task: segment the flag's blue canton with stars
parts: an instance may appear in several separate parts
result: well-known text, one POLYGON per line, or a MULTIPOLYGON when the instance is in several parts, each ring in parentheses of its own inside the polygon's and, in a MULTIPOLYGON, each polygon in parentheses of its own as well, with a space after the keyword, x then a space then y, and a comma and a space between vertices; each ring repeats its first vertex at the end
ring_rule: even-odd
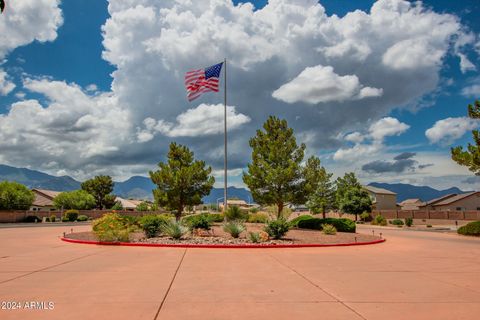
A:
POLYGON ((185 85, 187 92, 187 97, 190 102, 200 96, 202 93, 211 91, 218 92, 218 88, 220 73, 224 62, 202 69, 190 71, 185 74, 185 85))

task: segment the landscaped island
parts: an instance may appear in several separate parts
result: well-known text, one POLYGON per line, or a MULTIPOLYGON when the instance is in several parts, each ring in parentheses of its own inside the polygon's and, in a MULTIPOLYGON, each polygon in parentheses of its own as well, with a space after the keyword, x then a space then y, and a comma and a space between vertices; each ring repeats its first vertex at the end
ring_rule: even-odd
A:
POLYGON ((182 246, 217 246, 221 247, 230 246, 259 246, 332 245, 359 244, 377 242, 382 239, 376 236, 355 233, 355 223, 348 219, 321 219, 306 215, 300 216, 290 221, 283 219, 269 220, 265 214, 248 214, 233 206, 227 212, 226 217, 221 214, 203 214, 186 216, 178 223, 171 215, 148 215, 138 218, 111 213, 93 222, 92 232, 69 233, 64 237, 71 241, 111 244, 126 243, 144 245, 144 244, 182 246))

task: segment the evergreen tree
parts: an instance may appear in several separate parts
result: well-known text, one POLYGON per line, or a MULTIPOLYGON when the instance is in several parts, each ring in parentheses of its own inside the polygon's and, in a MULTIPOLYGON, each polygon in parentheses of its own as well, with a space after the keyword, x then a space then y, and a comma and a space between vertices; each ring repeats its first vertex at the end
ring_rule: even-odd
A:
POLYGON ((335 207, 335 190, 334 185, 331 179, 333 175, 332 173, 327 173, 326 169, 322 166, 319 158, 313 156, 308 159, 304 170, 304 174, 306 183, 305 190, 308 195, 307 206, 314 214, 322 213, 324 219, 326 217, 326 211, 335 207))
POLYGON ((110 209, 114 206, 116 197, 112 194, 114 185, 113 179, 109 176, 100 175, 86 181, 81 184, 81 188, 85 191, 92 195, 95 199, 96 207, 98 209, 110 209))
POLYGON ((305 144, 298 146, 294 134, 293 129, 289 128, 286 120, 282 120, 274 116, 270 116, 263 126, 264 130, 257 130, 256 136, 250 139, 249 143, 252 150, 252 161, 248 166, 248 172, 243 172, 243 180, 250 190, 255 201, 260 204, 265 205, 277 205, 277 217, 281 217, 282 211, 286 203, 299 204, 305 202, 305 184, 303 176, 303 168, 300 166, 304 156, 305 144))
POLYGON ((170 209, 175 211, 176 220, 179 221, 183 211, 186 206, 194 206, 202 203, 202 198, 210 193, 215 181, 214 177, 210 175, 212 170, 211 167, 206 167, 204 161, 195 160, 194 155, 186 146, 178 145, 174 142, 170 144, 167 163, 160 162, 158 165, 160 169, 154 172, 150 171, 150 177, 153 183, 157 185, 157 189, 153 190, 153 194, 156 202, 159 206, 165 206, 170 209))
MULTIPOLYGON (((452 147, 451 149, 452 159, 459 164, 466 167, 476 175, 480 175, 480 136, 478 130, 473 130, 472 132, 475 145, 468 143, 467 150, 463 150, 462 146, 452 147)), ((468 105, 468 116, 473 119, 480 119, 480 101, 476 100, 473 105, 468 105)))
POLYGON ((342 212, 355 215, 355 220, 357 220, 359 214, 366 212, 371 212, 372 200, 368 192, 362 186, 355 176, 353 172, 351 173, 346 173, 343 178, 339 177, 336 182, 337 191, 336 192, 336 198, 337 204, 339 208, 342 212))

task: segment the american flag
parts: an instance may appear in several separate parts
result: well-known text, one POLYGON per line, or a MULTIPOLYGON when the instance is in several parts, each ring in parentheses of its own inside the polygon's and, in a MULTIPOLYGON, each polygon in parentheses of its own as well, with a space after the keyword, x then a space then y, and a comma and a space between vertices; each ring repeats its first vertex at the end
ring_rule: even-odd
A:
POLYGON ((185 85, 187 92, 187 99, 191 101, 197 98, 205 92, 218 92, 219 81, 220 73, 224 62, 202 69, 194 70, 190 71, 185 74, 185 85))

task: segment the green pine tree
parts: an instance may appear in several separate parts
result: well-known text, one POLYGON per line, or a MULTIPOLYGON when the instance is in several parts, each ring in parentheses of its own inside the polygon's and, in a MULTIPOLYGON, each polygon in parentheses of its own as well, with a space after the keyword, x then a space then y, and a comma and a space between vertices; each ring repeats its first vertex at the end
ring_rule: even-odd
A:
POLYGON ((179 145, 174 142, 170 144, 167 163, 160 162, 158 165, 160 169, 154 172, 150 171, 150 177, 153 183, 157 185, 157 189, 153 190, 155 201, 159 206, 164 206, 175 211, 176 220, 179 221, 183 211, 186 206, 194 206, 202 203, 202 198, 210 193, 215 181, 214 177, 210 175, 212 170, 211 167, 206 167, 204 161, 194 160, 194 154, 185 146, 179 145))
POLYGON ((110 176, 99 175, 91 179, 86 181, 81 184, 81 189, 92 195, 95 199, 96 207, 98 209, 110 209, 115 203, 116 196, 112 194, 114 186, 114 182, 110 176))
POLYGON ((248 172, 243 172, 243 180, 250 190, 255 201, 260 204, 265 205, 277 205, 277 215, 280 219, 284 207, 286 203, 299 204, 304 202, 305 198, 305 184, 303 176, 303 168, 300 166, 304 156, 305 144, 298 146, 294 134, 293 129, 289 127, 286 120, 282 120, 274 116, 270 116, 263 126, 264 130, 257 130, 256 136, 250 139, 249 143, 252 150, 252 162, 248 164, 248 172))
POLYGON ((346 173, 343 178, 339 177, 336 182, 337 191, 336 192, 336 201, 339 208, 342 212, 355 215, 355 220, 357 220, 359 214, 366 212, 371 212, 372 206, 372 200, 368 192, 362 186, 358 180, 353 172, 349 173, 346 173))
MULTIPOLYGON (((468 143, 467 150, 463 150, 463 146, 452 147, 451 149, 452 159, 459 164, 466 167, 476 175, 480 175, 480 136, 478 130, 473 130, 472 132, 475 145, 468 143)), ((475 100, 474 105, 468 104, 468 116, 473 119, 480 119, 480 100, 475 100)))
POLYGON ((305 190, 308 195, 306 206, 315 214, 322 213, 324 219, 326 217, 326 211, 335 208, 335 188, 331 179, 333 175, 332 173, 328 173, 324 167, 322 166, 319 158, 313 156, 308 159, 304 170, 304 174, 306 183, 305 190))

